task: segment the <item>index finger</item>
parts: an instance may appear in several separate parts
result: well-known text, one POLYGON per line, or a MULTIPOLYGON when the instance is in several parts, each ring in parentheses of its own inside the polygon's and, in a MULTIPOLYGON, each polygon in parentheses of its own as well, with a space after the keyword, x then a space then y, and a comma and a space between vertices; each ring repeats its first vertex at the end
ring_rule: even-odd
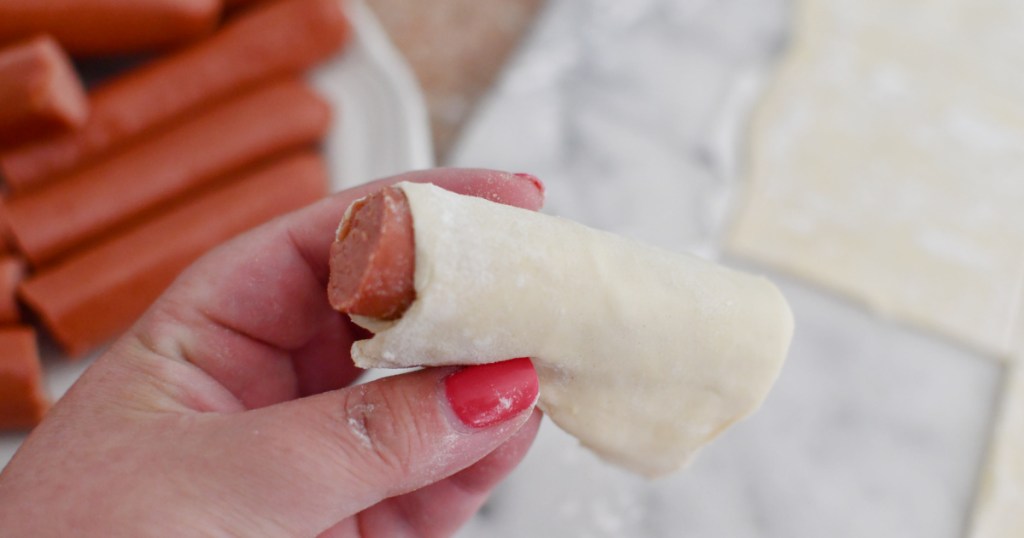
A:
POLYGON ((175 282, 133 330, 135 336, 162 355, 189 361, 200 368, 237 397, 247 407, 257 407, 296 397, 312 381, 301 377, 318 375, 317 367, 296 368, 292 361, 296 353, 313 362, 342 361, 352 341, 343 317, 331 308, 326 298, 329 252, 338 224, 350 203, 382 187, 400 181, 431 182, 449 190, 535 210, 544 203, 541 183, 530 175, 471 169, 439 169, 408 173, 346 190, 304 209, 271 222, 220 247, 197 262, 175 282))

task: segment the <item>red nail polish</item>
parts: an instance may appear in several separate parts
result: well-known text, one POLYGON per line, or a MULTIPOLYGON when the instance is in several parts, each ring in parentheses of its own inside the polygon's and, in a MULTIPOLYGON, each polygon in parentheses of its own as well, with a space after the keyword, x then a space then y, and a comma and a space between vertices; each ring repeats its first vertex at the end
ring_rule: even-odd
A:
POLYGON ((520 358, 497 363, 467 367, 452 374, 445 379, 445 394, 454 413, 465 425, 476 428, 483 428, 503 422, 516 416, 533 405, 536 401, 539 389, 538 379, 532 364, 528 358, 520 358))
POLYGON ((540 179, 533 175, 525 173, 516 173, 512 175, 518 178, 527 180, 531 181, 541 194, 545 194, 545 187, 543 183, 540 179))

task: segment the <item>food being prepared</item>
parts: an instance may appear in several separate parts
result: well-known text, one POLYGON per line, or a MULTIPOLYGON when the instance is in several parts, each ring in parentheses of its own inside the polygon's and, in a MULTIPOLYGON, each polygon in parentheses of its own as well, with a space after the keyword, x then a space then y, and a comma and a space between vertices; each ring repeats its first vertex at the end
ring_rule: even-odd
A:
MULTIPOLYGON (((55 180, 127 145, 145 135, 187 117, 195 116, 205 107, 281 77, 299 74, 338 51, 351 37, 348 21, 343 12, 343 3, 337 0, 277 0, 256 5, 228 21, 217 33, 104 83, 89 93, 91 115, 81 128, 0 151, 0 172, 8 188, 15 191, 26 191, 55 180)), ((120 8, 129 12, 132 2, 120 2, 120 8)))
POLYGON ((352 357, 360 367, 396 367, 477 364, 531 356, 541 381, 539 406, 560 426, 604 458, 647 476, 658 476, 684 466, 699 448, 760 405, 778 374, 785 357, 792 330, 792 317, 785 299, 771 283, 691 256, 654 248, 563 219, 452 193, 432 185, 402 183, 355 203, 346 214, 331 253, 330 302, 376 335, 353 344, 352 357))
POLYGON ((286 79, 254 90, 205 111, 114 156, 56 182, 6 201, 6 220, 20 250, 34 266, 49 263, 107 234, 163 207, 180 197, 194 193, 229 173, 282 152, 314 144, 327 132, 330 120, 330 106, 299 80, 286 79), (61 218, 53 218, 56 211, 61 218))
POLYGON ((0 146, 18 144, 36 137, 62 132, 79 127, 86 121, 89 107, 85 91, 69 59, 56 41, 44 34, 34 38, 0 48, 0 146))

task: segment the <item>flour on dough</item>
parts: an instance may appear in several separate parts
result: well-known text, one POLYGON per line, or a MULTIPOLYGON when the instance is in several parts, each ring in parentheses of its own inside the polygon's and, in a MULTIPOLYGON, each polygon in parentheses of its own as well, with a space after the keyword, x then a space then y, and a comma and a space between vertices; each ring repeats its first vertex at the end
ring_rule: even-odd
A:
POLYGON ((989 449, 988 459, 984 468, 979 492, 976 499, 971 529, 970 538, 1018 538, 1024 534, 1024 362, 1018 360, 1008 373, 994 436, 989 449))
POLYGON ((540 379, 540 406, 553 421, 603 458, 650 477, 664 474, 683 466, 699 448, 760 405, 780 371, 792 333, 792 317, 785 299, 769 281, 721 267, 699 258, 649 247, 563 219, 448 192, 432 185, 402 183, 413 217, 416 246, 415 288, 418 297, 398 321, 385 322, 354 316, 354 320, 377 334, 353 345, 352 356, 360 367, 380 367, 487 363, 518 357, 532 357, 540 379))
POLYGON ((1024 3, 1019 0, 949 0, 898 2, 886 0, 799 0, 795 42, 753 120, 749 163, 750 189, 727 244, 732 252, 779 267, 863 301, 883 315, 947 334, 983 352, 1006 358, 1010 354, 1024 273, 1024 17, 1024 3))

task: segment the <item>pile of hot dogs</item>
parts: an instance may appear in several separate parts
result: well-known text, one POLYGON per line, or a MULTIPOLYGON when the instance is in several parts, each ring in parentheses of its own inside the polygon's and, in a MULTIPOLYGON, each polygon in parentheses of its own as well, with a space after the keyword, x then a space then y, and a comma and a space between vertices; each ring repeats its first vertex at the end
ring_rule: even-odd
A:
POLYGON ((341 50, 351 34, 339 0, 55 0, 10 0, 0 3, 0 172, 5 190, 0 205, 0 429, 32 427, 47 409, 32 319, 42 324, 69 356, 78 356, 105 342, 129 326, 184 267, 212 247, 245 230, 320 198, 327 190, 327 173, 315 146, 329 127, 331 109, 300 78, 307 69, 341 50), (143 66, 105 82, 86 93, 68 57, 157 52, 163 52, 143 66))

